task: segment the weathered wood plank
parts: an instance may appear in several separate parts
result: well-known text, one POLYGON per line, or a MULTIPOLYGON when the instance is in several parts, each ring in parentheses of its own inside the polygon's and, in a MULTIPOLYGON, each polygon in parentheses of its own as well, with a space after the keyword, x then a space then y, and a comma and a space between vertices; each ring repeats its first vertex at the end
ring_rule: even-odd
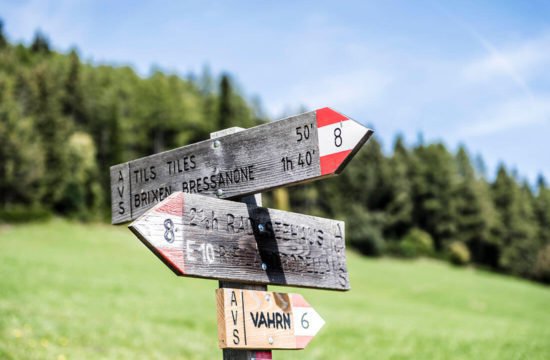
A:
POLYGON ((301 295, 273 292, 225 288, 216 290, 218 329, 218 341, 220 348, 251 349, 304 349, 325 323, 319 315, 305 300, 301 295))
POLYGON ((237 282, 284 285, 339 290, 349 290, 349 281, 346 263, 344 222, 277 210, 199 195, 178 192, 174 194, 142 216, 129 226, 142 242, 147 246, 178 275, 198 277, 237 282))
MULTIPOLYGON (((271 350, 262 350, 252 349, 244 350, 227 348, 222 350, 223 354, 223 360, 272 360, 272 354, 271 350)), ((263 284, 239 283, 223 281, 219 281, 219 288, 231 288, 252 290, 267 291, 267 285, 263 284)), ((234 200, 251 205, 258 206, 262 206, 262 193, 257 193, 259 194, 250 195, 236 199, 234 200)), ((211 139, 220 137, 244 130, 244 128, 236 127, 225 129, 210 134, 211 139)))
MULTIPOLYGON (((223 360, 271 360, 273 359, 271 350, 249 349, 245 349, 223 348, 223 360)), ((248 284, 220 281, 219 286, 220 289, 227 288, 249 290, 267 291, 267 285, 255 284, 248 284)), ((221 329, 220 328, 220 324, 218 321, 218 334, 222 331, 226 331, 221 329)))
POLYGON ((116 224, 134 220, 149 209, 177 191, 201 194, 221 198, 232 198, 260 192, 275 188, 314 180, 340 173, 353 156, 372 134, 372 130, 328 108, 324 108, 260 126, 156 154, 111 167, 112 222, 116 224))

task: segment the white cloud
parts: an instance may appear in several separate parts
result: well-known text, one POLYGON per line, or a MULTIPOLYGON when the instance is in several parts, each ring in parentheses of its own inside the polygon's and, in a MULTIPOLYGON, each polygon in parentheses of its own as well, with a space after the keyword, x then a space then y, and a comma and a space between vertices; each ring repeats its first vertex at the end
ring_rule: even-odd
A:
POLYGON ((489 51, 488 55, 475 61, 467 66, 464 71, 465 78, 474 82, 481 81, 489 81, 499 77, 518 77, 524 82, 537 76, 538 72, 543 71, 547 71, 550 64, 550 33, 546 33, 541 36, 529 40, 522 43, 506 47, 501 50, 498 50, 490 44, 486 44, 486 47, 489 51))
POLYGON ((343 111, 345 108, 348 113, 356 112, 377 102, 382 96, 392 81, 391 77, 378 71, 367 69, 360 69, 334 75, 329 75, 308 81, 298 83, 292 87, 284 97, 277 101, 272 101, 269 110, 274 114, 280 114, 292 99, 299 99, 299 103, 292 104, 293 106, 306 105, 309 109, 313 109, 328 106, 334 107, 343 111))
POLYGON ((540 91, 533 91, 532 86, 537 80, 547 75, 547 70, 550 64, 550 32, 546 32, 540 36, 528 39, 520 43, 508 44, 499 49, 480 35, 476 36, 487 51, 486 55, 468 63, 464 67, 462 73, 462 79, 465 89, 469 89, 472 93, 477 92, 480 99, 485 99, 480 108, 472 109, 473 120, 469 121, 464 125, 460 125, 457 135, 462 137, 485 136, 499 133, 503 131, 525 128, 529 126, 540 124, 548 124, 550 120, 550 94, 540 91))
POLYGON ((88 1, 82 1, 76 2, 68 0, 63 0, 55 2, 31 0, 31 1, 10 4, 6 7, 5 12, 6 29, 8 33, 18 34, 16 41, 27 40, 31 39, 38 28, 53 40, 53 45, 62 45, 64 48, 82 43, 82 39, 86 36, 87 28, 87 21, 80 17, 75 19, 75 15, 89 6, 88 1))
POLYGON ((486 109, 482 111, 469 123, 461 126, 458 131, 459 136, 464 137, 491 135, 499 132, 525 128, 533 125, 550 124, 550 94, 534 97, 528 96, 511 98, 499 103, 489 105, 486 109))

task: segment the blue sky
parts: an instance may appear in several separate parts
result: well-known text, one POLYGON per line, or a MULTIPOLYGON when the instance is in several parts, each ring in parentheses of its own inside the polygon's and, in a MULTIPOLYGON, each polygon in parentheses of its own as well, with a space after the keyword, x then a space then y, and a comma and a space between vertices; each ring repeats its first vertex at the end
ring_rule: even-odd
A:
POLYGON ((199 72, 207 62, 214 73, 225 71, 232 72, 247 96, 258 95, 269 115, 274 119, 294 112, 302 105, 309 109, 329 106, 373 127, 379 140, 390 150, 396 133, 403 133, 408 143, 414 143, 421 131, 426 141, 443 141, 454 150, 459 143, 464 143, 473 155, 482 154, 492 177, 497 164, 502 161, 533 181, 540 172, 550 181, 550 2, 542 0, 522 1, 278 1, 97 1, 24 1, 0 0, 0 17, 4 19, 6 31, 11 40, 29 42, 37 28, 42 29, 51 39, 57 49, 63 52, 76 45, 85 59, 96 63, 129 64, 142 74, 147 74, 153 65, 183 74, 190 71, 199 72))

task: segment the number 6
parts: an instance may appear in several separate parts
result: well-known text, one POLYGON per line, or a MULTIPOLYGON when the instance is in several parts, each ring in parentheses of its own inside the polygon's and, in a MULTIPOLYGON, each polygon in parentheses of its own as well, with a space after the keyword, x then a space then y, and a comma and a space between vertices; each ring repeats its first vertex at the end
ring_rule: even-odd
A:
POLYGON ((307 314, 307 312, 305 312, 302 316, 301 321, 301 325, 303 329, 308 329, 310 324, 309 323, 305 318, 305 317, 307 314))

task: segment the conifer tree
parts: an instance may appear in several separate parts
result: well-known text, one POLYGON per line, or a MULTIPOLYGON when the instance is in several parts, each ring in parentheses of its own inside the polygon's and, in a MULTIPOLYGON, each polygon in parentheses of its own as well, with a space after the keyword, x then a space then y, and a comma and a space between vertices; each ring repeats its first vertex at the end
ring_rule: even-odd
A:
POLYGON ((447 244, 456 237, 456 188, 457 170, 452 156, 442 144, 431 144, 426 146, 420 145, 414 149, 415 158, 412 173, 412 182, 414 210, 413 217, 416 224, 422 229, 428 232, 433 237, 436 250, 442 251, 447 244))
POLYGON ((36 31, 32 44, 30 48, 34 53, 43 54, 48 54, 51 52, 48 38, 40 31, 36 31))
POLYGON ((14 82, 0 73, 0 207, 6 208, 17 204, 30 205, 38 205, 43 191, 41 181, 44 174, 44 153, 36 132, 36 127, 32 118, 24 115, 20 112, 14 97, 14 82))
POLYGON ((540 232, 539 234, 539 238, 542 246, 546 245, 550 245, 550 189, 547 185, 545 180, 542 175, 538 177, 537 186, 537 195, 536 200, 535 211, 537 219, 540 232))
POLYGON ((500 240, 500 252, 499 263, 501 267, 507 271, 520 275, 528 276, 532 272, 536 258, 536 253, 540 245, 538 242, 538 230, 535 215, 534 202, 534 198, 528 184, 519 185, 514 177, 509 175, 502 164, 498 171, 497 177, 493 186, 493 193, 496 209, 498 210, 500 221, 497 231, 498 236, 500 240))
POLYGON ((459 178, 456 190, 456 208, 457 212, 456 223, 456 239, 461 241, 468 246, 475 262, 481 262, 483 254, 483 247, 489 233, 489 220, 485 219, 480 196, 480 189, 469 157, 464 146, 460 146, 456 156, 456 160, 459 178))
POLYGON ((81 67, 80 60, 74 48, 69 54, 69 60, 68 73, 65 80, 62 104, 62 110, 64 115, 71 117, 74 122, 78 125, 83 126, 87 125, 86 122, 81 80, 80 67, 81 67))
POLYGON ((386 208, 387 220, 385 231, 386 236, 392 239, 401 239, 411 228, 413 224, 412 214, 413 212, 413 205, 411 195, 411 186, 410 175, 411 157, 406 148, 402 137, 398 136, 394 145, 393 155, 389 162, 389 169, 390 175, 388 179, 390 187, 390 199, 386 208))
POLYGON ((72 131, 70 121, 60 113, 60 104, 61 92, 54 78, 53 69, 45 64, 41 64, 31 72, 31 83, 33 95, 32 103, 34 104, 33 115, 36 120, 36 125, 44 151, 46 171, 44 178, 45 193, 44 198, 44 203, 62 213, 66 210, 63 203, 63 198, 66 187, 71 174, 68 170, 69 161, 66 144, 72 131))
POLYGON ((226 129, 235 125, 234 119, 235 113, 232 102, 233 91, 230 79, 227 74, 223 74, 220 83, 219 101, 218 118, 218 130, 226 129))
POLYGON ((8 44, 4 31, 4 24, 2 19, 0 17, 0 49, 1 49, 5 48, 8 44))

